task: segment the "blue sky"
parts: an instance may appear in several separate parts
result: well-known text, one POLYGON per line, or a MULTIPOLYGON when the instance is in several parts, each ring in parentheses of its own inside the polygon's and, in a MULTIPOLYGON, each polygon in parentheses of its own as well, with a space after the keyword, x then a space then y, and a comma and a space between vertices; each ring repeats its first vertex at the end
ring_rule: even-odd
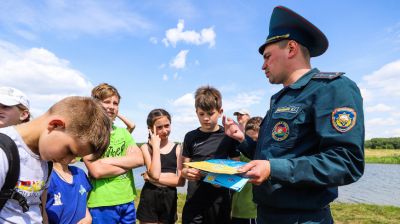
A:
POLYGON ((30 97, 33 115, 38 116, 56 101, 68 95, 89 95, 92 88, 99 83, 106 82, 116 86, 122 96, 120 111, 138 125, 133 135, 138 142, 146 140, 147 130, 145 122, 148 112, 155 108, 165 108, 173 115, 171 139, 181 142, 185 133, 199 126, 194 110, 193 94, 197 87, 210 84, 222 91, 224 112, 230 117, 235 110, 243 107, 249 109, 253 116, 264 116, 269 106, 269 97, 283 86, 270 84, 261 70, 262 59, 257 50, 268 34, 268 24, 273 8, 278 5, 287 6, 307 18, 326 34, 330 44, 326 54, 312 60, 312 66, 324 71, 342 71, 360 86, 364 99, 367 138, 400 136, 400 16, 400 4, 394 0, 383 1, 263 1, 226 0, 218 1, 205 0, 201 1, 59 1, 10 1, 0 1, 0 85, 13 86, 22 90, 30 97))

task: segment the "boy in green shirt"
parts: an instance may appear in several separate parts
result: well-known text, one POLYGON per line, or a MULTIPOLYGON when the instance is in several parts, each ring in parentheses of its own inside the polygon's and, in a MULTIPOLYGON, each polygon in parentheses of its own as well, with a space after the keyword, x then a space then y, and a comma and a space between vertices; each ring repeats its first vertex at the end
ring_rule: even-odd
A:
MULTIPOLYGON (((132 168, 138 167, 143 165, 143 156, 127 129, 117 127, 113 125, 110 138, 110 144, 103 156, 100 160, 93 162, 83 159, 87 167, 90 175, 93 188, 89 196, 88 205, 91 214, 93 218, 93 223, 135 223, 136 219, 136 212, 134 204, 134 200, 136 196, 136 192, 132 170, 132 168)), ((110 119, 114 120, 117 116, 119 107, 119 103, 121 98, 116 88, 108 84, 104 83, 95 87, 92 91, 92 97, 99 100, 106 111, 110 119)))

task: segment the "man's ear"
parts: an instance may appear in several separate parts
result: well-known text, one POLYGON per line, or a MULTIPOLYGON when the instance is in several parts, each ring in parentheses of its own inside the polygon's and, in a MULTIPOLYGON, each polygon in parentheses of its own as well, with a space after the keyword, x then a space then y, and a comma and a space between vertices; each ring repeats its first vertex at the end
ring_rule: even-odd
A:
POLYGON ((293 58, 298 52, 299 51, 299 47, 300 47, 298 43, 292 40, 290 40, 287 45, 288 51, 288 56, 289 58, 293 58))
POLYGON ((62 119, 54 118, 56 119, 52 119, 48 124, 48 128, 51 132, 51 130, 60 129, 60 128, 63 129, 65 128, 65 123, 62 119))

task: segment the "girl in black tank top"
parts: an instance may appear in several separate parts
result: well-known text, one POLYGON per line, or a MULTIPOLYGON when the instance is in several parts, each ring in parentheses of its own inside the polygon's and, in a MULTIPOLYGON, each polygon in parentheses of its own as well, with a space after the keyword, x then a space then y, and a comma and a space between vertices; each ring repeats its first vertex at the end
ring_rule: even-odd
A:
POLYGON ((141 148, 147 170, 143 175, 145 182, 141 192, 140 202, 138 206, 137 217, 140 223, 174 223, 177 218, 176 212, 177 208, 177 195, 176 186, 184 186, 184 180, 181 176, 181 146, 172 142, 168 139, 171 129, 171 117, 168 112, 162 109, 155 109, 150 112, 147 118, 147 124, 149 131, 149 138, 147 144, 143 144, 141 148))

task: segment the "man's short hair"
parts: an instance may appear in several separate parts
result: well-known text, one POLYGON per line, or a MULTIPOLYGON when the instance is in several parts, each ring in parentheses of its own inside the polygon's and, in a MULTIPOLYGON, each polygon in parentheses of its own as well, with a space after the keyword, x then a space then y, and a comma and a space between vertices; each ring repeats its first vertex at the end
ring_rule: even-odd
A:
POLYGON ((71 96, 63 99, 52 106, 47 112, 50 115, 59 115, 67 119, 67 124, 65 128, 66 133, 67 133, 83 144, 90 144, 92 154, 95 159, 100 158, 107 148, 109 143, 111 127, 112 123, 102 106, 97 100, 90 97, 71 96))
POLYGON ((262 117, 256 116, 257 117, 253 117, 248 120, 245 127, 245 131, 251 130, 255 131, 259 131, 261 122, 262 122, 262 117))
MULTIPOLYGON (((308 49, 304 46, 296 41, 298 44, 301 52, 303 56, 306 60, 310 60, 310 53, 308 49)), ((286 40, 282 40, 278 42, 277 43, 279 47, 280 48, 282 49, 287 46, 287 45, 290 40, 288 39, 284 39, 286 40)))
POLYGON ((121 97, 117 89, 113 86, 109 84, 105 83, 101 83, 92 89, 92 94, 91 92, 92 97, 99 100, 103 100, 114 95, 118 97, 119 101, 121 100, 121 97))
POLYGON ((220 92, 215 88, 208 85, 209 86, 203 86, 197 89, 195 93, 195 109, 199 108, 205 111, 211 111, 215 109, 219 111, 222 107, 222 97, 220 92))

